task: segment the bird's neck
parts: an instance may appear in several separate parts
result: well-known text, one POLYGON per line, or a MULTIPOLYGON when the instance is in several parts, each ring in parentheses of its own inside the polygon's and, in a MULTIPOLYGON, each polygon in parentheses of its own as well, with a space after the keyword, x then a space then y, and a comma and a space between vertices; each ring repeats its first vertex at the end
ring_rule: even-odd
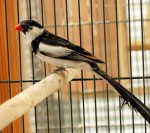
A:
POLYGON ((26 33, 26 36, 30 44, 31 44, 32 40, 33 41, 38 37, 43 34, 44 30, 45 29, 34 28, 33 31, 29 32, 26 33))

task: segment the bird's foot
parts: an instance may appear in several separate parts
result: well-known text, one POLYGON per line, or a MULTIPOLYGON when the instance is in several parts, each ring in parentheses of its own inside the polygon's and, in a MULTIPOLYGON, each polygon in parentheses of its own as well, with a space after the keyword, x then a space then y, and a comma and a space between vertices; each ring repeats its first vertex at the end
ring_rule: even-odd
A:
POLYGON ((60 71, 64 71, 69 72, 65 69, 67 68, 62 67, 58 67, 51 73, 56 73, 60 71))
POLYGON ((128 105, 130 109, 131 108, 133 108, 137 113, 137 110, 135 106, 133 105, 135 104, 131 104, 130 101, 127 100, 122 97, 120 97, 124 100, 121 102, 120 108, 121 108, 125 105, 128 105))
POLYGON ((127 104, 129 106, 128 100, 127 102, 126 100, 122 98, 123 100, 121 103, 120 108, 121 108, 125 105, 127 104))

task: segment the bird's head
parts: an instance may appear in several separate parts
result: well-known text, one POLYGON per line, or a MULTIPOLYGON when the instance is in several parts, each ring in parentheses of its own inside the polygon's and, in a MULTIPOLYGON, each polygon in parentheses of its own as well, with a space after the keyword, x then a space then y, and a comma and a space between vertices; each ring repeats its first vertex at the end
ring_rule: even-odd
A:
POLYGON ((36 38, 43 33, 44 29, 42 25, 37 22, 33 20, 25 20, 21 22, 15 27, 15 31, 16 30, 23 32, 26 36, 30 42, 36 38))

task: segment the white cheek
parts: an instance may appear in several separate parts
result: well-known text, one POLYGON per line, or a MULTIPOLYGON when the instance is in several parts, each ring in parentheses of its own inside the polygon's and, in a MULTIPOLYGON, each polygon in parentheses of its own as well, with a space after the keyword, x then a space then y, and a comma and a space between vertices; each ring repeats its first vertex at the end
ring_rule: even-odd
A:
POLYGON ((33 26, 31 30, 27 32, 26 31, 26 36, 30 44, 35 38, 36 38, 44 32, 44 28, 40 29, 37 27, 33 26))

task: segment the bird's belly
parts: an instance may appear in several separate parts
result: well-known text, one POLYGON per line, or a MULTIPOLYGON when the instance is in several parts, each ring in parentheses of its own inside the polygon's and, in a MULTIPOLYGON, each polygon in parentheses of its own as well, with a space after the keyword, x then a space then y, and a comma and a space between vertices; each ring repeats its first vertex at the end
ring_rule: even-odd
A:
POLYGON ((37 57, 47 63, 54 64, 58 65, 56 66, 61 66, 74 68, 87 69, 91 69, 90 65, 88 63, 79 61, 75 61, 62 59, 55 58, 43 55, 44 54, 38 53, 37 52, 37 57))

